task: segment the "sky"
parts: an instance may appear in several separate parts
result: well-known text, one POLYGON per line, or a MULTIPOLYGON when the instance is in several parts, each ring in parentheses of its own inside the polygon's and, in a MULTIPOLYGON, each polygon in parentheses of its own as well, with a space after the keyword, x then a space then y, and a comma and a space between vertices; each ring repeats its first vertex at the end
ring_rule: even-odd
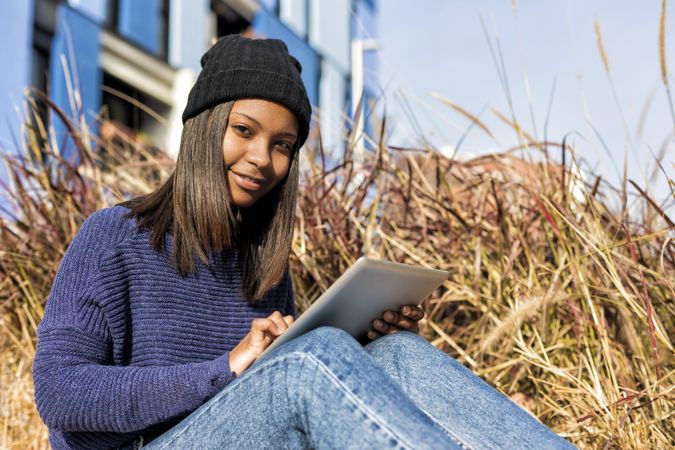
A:
MULTIPOLYGON (((390 145, 420 146, 421 136, 446 154, 456 150, 459 158, 506 149, 519 144, 516 132, 497 117, 492 108, 511 118, 511 107, 517 120, 530 135, 559 142, 567 134, 578 156, 586 160, 594 172, 617 185, 627 156, 628 175, 662 202, 670 197, 667 178, 675 179, 675 142, 673 135, 675 124, 661 76, 659 53, 659 31, 661 0, 417 0, 379 0, 379 71, 388 115, 390 119, 390 145), (444 104, 437 96, 448 99, 480 118, 493 133, 494 139, 475 126, 466 134, 470 121, 444 104), (609 77, 599 52, 595 23, 599 26, 609 68, 609 77), (506 90, 492 54, 503 61, 508 85, 506 90), (667 176, 659 168, 654 178, 655 156, 664 150, 662 164, 667 176), (418 127, 412 125, 405 104, 413 111, 418 127)), ((675 3, 671 0, 666 3, 666 58, 669 70, 669 84, 675 93, 675 3)))

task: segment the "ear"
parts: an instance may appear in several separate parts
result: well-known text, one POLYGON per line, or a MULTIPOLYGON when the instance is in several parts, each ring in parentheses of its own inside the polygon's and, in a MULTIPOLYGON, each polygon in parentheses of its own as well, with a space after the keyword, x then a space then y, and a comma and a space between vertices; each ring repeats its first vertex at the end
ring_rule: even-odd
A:
POLYGON ((291 55, 289 55, 292 61, 299 73, 302 73, 302 68, 301 64, 296 58, 291 55))

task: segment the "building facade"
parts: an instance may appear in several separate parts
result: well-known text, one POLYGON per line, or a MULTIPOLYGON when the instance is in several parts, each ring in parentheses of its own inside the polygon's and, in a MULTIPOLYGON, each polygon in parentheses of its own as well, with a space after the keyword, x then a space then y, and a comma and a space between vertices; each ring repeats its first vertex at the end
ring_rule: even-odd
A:
MULTIPOLYGON (((29 86, 42 90, 71 117, 83 117, 90 128, 96 130, 102 119, 115 121, 131 129, 175 157, 178 150, 182 125, 180 117, 190 89, 200 68, 199 58, 219 36, 235 33, 256 37, 280 38, 286 42, 290 51, 302 64, 302 73, 321 133, 324 147, 340 149, 362 89, 365 105, 371 105, 379 92, 376 53, 359 44, 377 40, 377 6, 375 0, 33 0, 5 2, 0 3, 0 23, 9 33, 3 46, 3 61, 13 61, 9 69, 0 73, 0 91, 4 97, 0 105, 0 149, 10 152, 21 140, 21 113, 24 89, 29 86)), ((64 128, 54 121, 56 140, 64 128)))

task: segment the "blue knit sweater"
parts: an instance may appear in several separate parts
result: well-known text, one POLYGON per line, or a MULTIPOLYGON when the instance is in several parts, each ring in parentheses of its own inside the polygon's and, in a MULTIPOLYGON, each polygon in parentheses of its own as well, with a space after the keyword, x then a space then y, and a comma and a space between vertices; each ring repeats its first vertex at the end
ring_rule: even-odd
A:
POLYGON ((229 351, 248 333, 253 318, 266 317, 275 310, 295 315, 293 292, 288 273, 278 286, 271 290, 262 302, 252 306, 239 294, 242 269, 237 250, 212 251, 208 267, 198 260, 196 273, 184 279, 172 268, 170 256, 173 236, 167 235, 166 253, 151 249, 150 232, 138 229, 134 220, 125 218, 128 208, 116 206, 96 212, 84 222, 61 262, 51 290, 43 319, 38 328, 38 345, 33 368, 36 406, 50 433, 50 444, 54 450, 112 448, 130 443, 141 434, 147 441, 167 430, 216 394, 236 376, 229 368, 229 351))

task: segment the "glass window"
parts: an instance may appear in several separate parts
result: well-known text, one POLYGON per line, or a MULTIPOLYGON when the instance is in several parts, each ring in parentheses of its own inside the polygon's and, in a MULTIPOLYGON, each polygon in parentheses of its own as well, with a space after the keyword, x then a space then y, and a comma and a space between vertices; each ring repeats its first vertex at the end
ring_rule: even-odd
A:
POLYGON ((283 22, 287 25, 301 37, 305 37, 307 34, 307 0, 281 0, 280 5, 279 16, 283 22))
POLYGON ((169 0, 109 0, 107 9, 106 22, 107 27, 148 52, 166 61, 168 54, 168 44, 169 0))
POLYGON ((351 40, 350 1, 331 1, 309 0, 309 10, 310 14, 309 25, 309 41, 311 46, 319 50, 324 57, 328 57, 341 71, 348 71, 351 65, 349 60, 351 40))
POLYGON ((279 0, 260 0, 259 2, 262 7, 266 9, 269 13, 276 15, 280 14, 279 13, 279 0))

